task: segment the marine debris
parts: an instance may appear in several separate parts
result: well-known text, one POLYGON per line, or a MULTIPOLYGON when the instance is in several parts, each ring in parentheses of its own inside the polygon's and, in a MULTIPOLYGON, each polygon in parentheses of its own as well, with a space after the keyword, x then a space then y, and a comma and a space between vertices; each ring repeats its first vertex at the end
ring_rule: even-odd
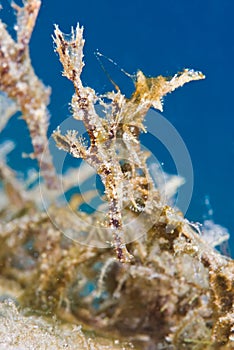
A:
MULTIPOLYGON (((89 138, 86 142, 74 129, 64 134, 58 129, 54 131, 53 138, 60 149, 84 160, 100 177, 105 189, 106 212, 96 211, 89 213, 79 210, 83 200, 78 192, 72 196, 68 206, 58 200, 61 194, 51 157, 46 149, 48 120, 46 108, 49 94, 33 71, 29 57, 29 41, 41 2, 37 0, 25 0, 22 8, 15 5, 17 13, 17 43, 13 40, 0 20, 0 88, 5 107, 0 109, 3 126, 15 110, 20 110, 27 123, 34 148, 34 155, 40 163, 45 185, 54 190, 45 192, 51 200, 47 209, 42 209, 39 193, 41 185, 27 186, 7 164, 6 155, 2 155, 0 165, 1 194, 0 211, 0 279, 1 295, 0 312, 3 322, 0 344, 6 349, 29 348, 28 338, 33 336, 43 348, 46 335, 44 329, 50 329, 49 335, 55 349, 65 347, 72 350, 76 341, 80 349, 137 349, 152 350, 163 349, 210 350, 215 349, 228 350, 234 348, 234 262, 214 249, 177 208, 172 208, 161 200, 160 189, 156 188, 147 165, 148 154, 142 150, 139 138, 140 132, 145 132, 144 117, 151 107, 162 111, 162 97, 188 82, 205 78, 202 73, 187 69, 171 77, 148 78, 139 70, 136 76, 135 89, 130 98, 126 98, 119 88, 100 96, 92 88, 83 86, 81 75, 84 66, 83 55, 83 28, 79 26, 73 29, 69 41, 56 25, 53 39, 63 67, 63 75, 73 82, 75 91, 71 103, 73 118, 83 122, 89 138), (130 239, 140 227, 145 233, 135 240, 130 239), (99 247, 97 241, 105 242, 106 247, 99 247), (73 240, 63 233, 72 232, 73 240), (16 332, 20 333, 25 337, 13 337, 16 332), (102 107, 102 114, 98 112, 97 104, 102 107), (84 244, 77 243, 82 235, 84 244)), ((77 168, 63 175, 66 190, 76 185, 77 168)), ((84 166, 82 172, 84 180, 87 176, 88 168, 84 166)), ((86 194, 88 199, 93 197, 92 191, 86 194)))

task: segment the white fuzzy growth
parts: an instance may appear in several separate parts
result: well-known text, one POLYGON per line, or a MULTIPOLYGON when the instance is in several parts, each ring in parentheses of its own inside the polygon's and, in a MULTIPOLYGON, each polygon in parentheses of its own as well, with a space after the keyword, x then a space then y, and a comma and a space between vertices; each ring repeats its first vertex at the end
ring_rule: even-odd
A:
POLYGON ((220 225, 214 223, 213 220, 205 220, 203 224, 202 231, 202 236, 205 241, 209 244, 214 247, 217 246, 226 241, 230 238, 230 234, 229 234, 228 230, 220 225))
POLYGON ((12 100, 13 99, 8 98, 6 94, 2 92, 0 92, 0 132, 3 130, 7 123, 10 118, 17 112, 19 108, 17 105, 17 103, 12 100))
POLYGON ((82 71, 84 65, 83 58, 83 49, 84 45, 83 32, 83 27, 80 27, 78 23, 75 31, 73 27, 71 29, 71 35, 69 41, 66 35, 59 29, 58 25, 55 25, 55 29, 54 33, 55 35, 53 39, 56 45, 56 50, 59 54, 61 63, 63 64, 64 70, 64 75, 68 77, 68 78, 72 80, 79 78, 82 71), (72 74, 72 69, 76 74, 76 78, 74 78, 72 74))

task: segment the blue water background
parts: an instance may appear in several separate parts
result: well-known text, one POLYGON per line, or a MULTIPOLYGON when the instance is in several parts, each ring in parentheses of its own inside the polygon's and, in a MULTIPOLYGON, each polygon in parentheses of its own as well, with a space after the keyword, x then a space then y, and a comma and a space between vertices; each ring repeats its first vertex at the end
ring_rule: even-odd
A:
MULTIPOLYGON (((173 124, 182 137, 190 153, 194 171, 194 188, 192 201, 186 216, 193 221, 202 221, 205 214, 204 198, 208 195, 214 212, 213 219, 217 223, 227 227, 232 236, 231 241, 231 250, 234 251, 234 188, 233 184, 234 172, 234 115, 233 111, 234 91, 233 85, 234 79, 234 2, 230 0, 198 0, 194 1, 180 0, 160 0, 78 1, 72 0, 60 1, 44 0, 30 46, 33 64, 37 73, 46 85, 50 85, 53 90, 50 107, 51 118, 49 133, 70 114, 68 106, 73 90, 72 84, 61 76, 61 65, 54 51, 51 37, 54 23, 58 24, 63 32, 69 33, 71 25, 76 26, 77 21, 85 27, 85 69, 83 75, 83 81, 101 93, 113 88, 101 68, 93 52, 98 50, 115 61, 129 73, 135 73, 139 68, 148 76, 165 75, 172 75, 186 67, 202 71, 206 76, 205 80, 188 84, 166 97, 163 115, 173 124)), ((104 60, 105 67, 124 93, 129 96, 133 88, 132 81, 117 68, 104 60)), ((24 121, 16 120, 10 123, 2 137, 14 136, 18 145, 27 143, 26 138, 17 135, 27 133, 24 121), (17 125, 13 129, 10 125, 17 125)), ((9 25, 9 30, 13 33, 12 16, 8 1, 2 0, 3 10, 0 15, 9 25)), ((166 171, 172 171, 171 166, 160 154, 160 149, 157 157, 163 162, 166 171)), ((15 160, 16 165, 23 170, 27 165, 27 160, 15 160)))

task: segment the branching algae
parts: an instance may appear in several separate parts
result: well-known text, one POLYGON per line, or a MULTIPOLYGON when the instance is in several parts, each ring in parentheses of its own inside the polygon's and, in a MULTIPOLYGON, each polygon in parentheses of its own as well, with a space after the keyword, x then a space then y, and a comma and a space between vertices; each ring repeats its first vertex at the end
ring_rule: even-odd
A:
MULTIPOLYGON (((69 209, 58 201, 60 194, 58 180, 60 175, 56 175, 49 152, 44 146, 47 140, 47 108, 49 92, 35 74, 31 65, 28 45, 40 5, 40 0, 27 0, 22 8, 14 5, 17 13, 17 41, 12 40, 4 24, 0 21, 0 95, 1 129, 16 111, 20 110, 28 126, 34 149, 32 156, 38 160, 44 180, 50 202, 47 212, 41 209, 38 185, 27 187, 6 163, 6 154, 11 147, 9 143, 2 146, 0 166, 1 192, 0 254, 1 286, 2 299, 11 299, 0 304, 2 322, 0 343, 4 349, 30 348, 29 336, 35 340, 37 348, 53 348, 86 349, 230 349, 234 348, 234 264, 232 260, 220 254, 204 240, 179 211, 165 204, 161 199, 159 189, 155 187, 146 163, 148 154, 141 149, 139 138, 140 132, 145 132, 144 119, 147 112, 151 107, 162 111, 162 97, 188 82, 205 78, 202 73, 187 69, 171 77, 147 78, 141 71, 137 73, 134 92, 130 98, 126 98, 119 89, 100 96, 91 88, 83 85, 81 78, 83 66, 83 28, 78 26, 72 32, 70 40, 66 39, 59 27, 55 26, 54 39, 56 49, 63 67, 63 75, 73 82, 75 91, 71 103, 73 117, 83 122, 89 137, 88 144, 72 130, 63 135, 59 128, 52 134, 57 146, 75 157, 84 159, 99 175, 105 188, 105 195, 108 208, 106 217, 102 224, 108 233, 111 241, 109 248, 98 248, 93 244, 94 234, 99 235, 99 228, 94 224, 102 219, 98 211, 91 214, 79 213, 79 207, 82 202, 78 194, 73 196, 70 203, 77 215, 82 215, 93 227, 92 231, 85 222, 74 230, 80 230, 90 244, 81 245, 66 237, 57 227, 65 231, 75 226, 69 209), (135 231, 140 227, 145 228, 145 234, 137 240, 130 242, 131 231, 135 231), (101 116, 95 105, 101 105, 103 112, 101 116), (45 328, 50 330, 50 342, 45 332, 45 328), (19 304, 19 312, 13 304, 14 300, 19 304), (132 221, 132 225, 125 225, 126 220, 132 221)), ((67 190, 76 184, 76 170, 63 175, 67 190)), ((82 173, 88 177, 85 166, 82 173)))

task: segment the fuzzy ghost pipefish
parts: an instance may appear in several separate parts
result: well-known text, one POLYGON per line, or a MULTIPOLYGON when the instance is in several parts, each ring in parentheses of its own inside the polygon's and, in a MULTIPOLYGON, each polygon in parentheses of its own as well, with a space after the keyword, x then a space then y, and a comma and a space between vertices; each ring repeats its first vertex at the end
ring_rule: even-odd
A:
POLYGON ((129 209, 138 213, 148 210, 153 199, 151 193, 153 184, 146 165, 146 156, 141 149, 139 139, 140 130, 144 130, 143 122, 145 115, 151 106, 162 111, 162 100, 163 96, 190 81, 205 78, 202 73, 187 69, 171 78, 161 76, 154 78, 147 78, 142 72, 138 70, 135 86, 135 90, 129 100, 119 91, 106 93, 105 97, 110 102, 104 102, 95 92, 92 88, 83 86, 81 76, 84 65, 83 54, 84 41, 83 36, 83 28, 78 25, 75 30, 72 28, 70 41, 66 39, 64 35, 56 24, 53 38, 63 67, 63 75, 73 82, 75 90, 71 103, 74 118, 83 121, 90 139, 90 146, 86 147, 84 143, 76 137, 77 133, 69 130, 66 135, 62 135, 59 129, 53 132, 53 136, 59 148, 64 150, 77 158, 82 158, 95 169, 100 176, 105 188, 105 193, 109 204, 108 219, 108 227, 112 230, 113 242, 118 260, 122 262, 131 261, 132 257, 125 245, 122 211, 125 198, 130 198, 131 202, 129 209), (104 109, 105 118, 99 116, 94 108, 97 103, 101 104, 104 109), (120 154, 124 154, 125 161, 121 163, 120 154))
MULTIPOLYGON (((60 191, 45 192, 45 199, 53 197, 47 212, 42 209, 38 199, 39 186, 29 186, 36 180, 31 174, 26 182, 22 182, 6 163, 6 154, 13 147, 9 143, 2 146, 0 157, 0 177, 5 189, 0 189, 0 247, 1 295, 8 295, 18 302, 23 313, 33 313, 36 318, 27 318, 8 308, 12 301, 0 303, 1 333, 1 343, 27 348, 33 337, 50 348, 52 339, 48 337, 48 332, 36 336, 35 322, 45 329, 52 326, 56 341, 53 345, 60 350, 64 345, 70 348, 115 349, 181 349, 196 350, 233 349, 234 313, 234 261, 218 253, 197 231, 197 226, 184 219, 182 215, 161 200, 162 187, 155 188, 146 165, 147 154, 140 149, 139 134, 144 128, 144 115, 151 106, 162 111, 162 98, 169 92, 189 81, 203 78, 202 73, 186 70, 170 78, 162 77, 148 78, 140 71, 136 74, 135 90, 128 100, 115 85, 117 91, 98 96, 92 89, 83 86, 80 76, 83 68, 83 33, 81 28, 72 31, 71 40, 67 40, 56 26, 55 39, 62 63, 65 67, 64 73, 73 83, 76 89, 71 103, 74 117, 83 121, 90 138, 89 147, 75 131, 68 131, 64 137, 58 130, 53 133, 58 147, 78 157, 85 159, 101 176, 109 205, 106 225, 108 234, 112 233, 117 257, 122 263, 131 260, 131 264, 120 264, 110 249, 99 250, 95 242, 107 239, 97 224, 103 222, 100 210, 92 214, 83 212, 81 216, 85 219, 74 231, 74 212, 81 201, 79 194, 73 196, 68 207, 57 201, 60 191), (72 231, 85 237, 85 245, 77 244, 71 239, 67 239, 63 234, 72 231), (124 245, 138 231, 140 226, 145 236, 126 246, 134 256, 134 262, 124 245), (83 335, 79 326, 74 329, 74 323, 89 326, 83 335), (100 104, 104 112, 99 116, 94 108, 96 103, 100 104), (57 316, 65 321, 57 330, 57 316), (40 320, 35 316, 39 310, 40 320), (89 337, 92 330, 92 343, 89 337), (8 333, 15 335, 13 340, 8 333), (60 341, 66 339, 66 344, 60 341)), ((34 0, 23 0, 23 8, 17 7, 18 40, 13 41, 0 20, 0 88, 0 112, 2 129, 16 109, 21 109, 29 126, 36 156, 40 156, 47 129, 46 109, 47 91, 34 74, 27 51, 28 44, 40 1, 34 0)), ((76 168, 64 174, 64 192, 76 186, 76 168)), ((54 180, 47 163, 42 165, 47 184, 54 180)), ((82 170, 82 180, 87 179, 91 168, 87 166, 89 170, 82 170)), ((84 196, 93 197, 93 191, 87 191, 84 196)))

